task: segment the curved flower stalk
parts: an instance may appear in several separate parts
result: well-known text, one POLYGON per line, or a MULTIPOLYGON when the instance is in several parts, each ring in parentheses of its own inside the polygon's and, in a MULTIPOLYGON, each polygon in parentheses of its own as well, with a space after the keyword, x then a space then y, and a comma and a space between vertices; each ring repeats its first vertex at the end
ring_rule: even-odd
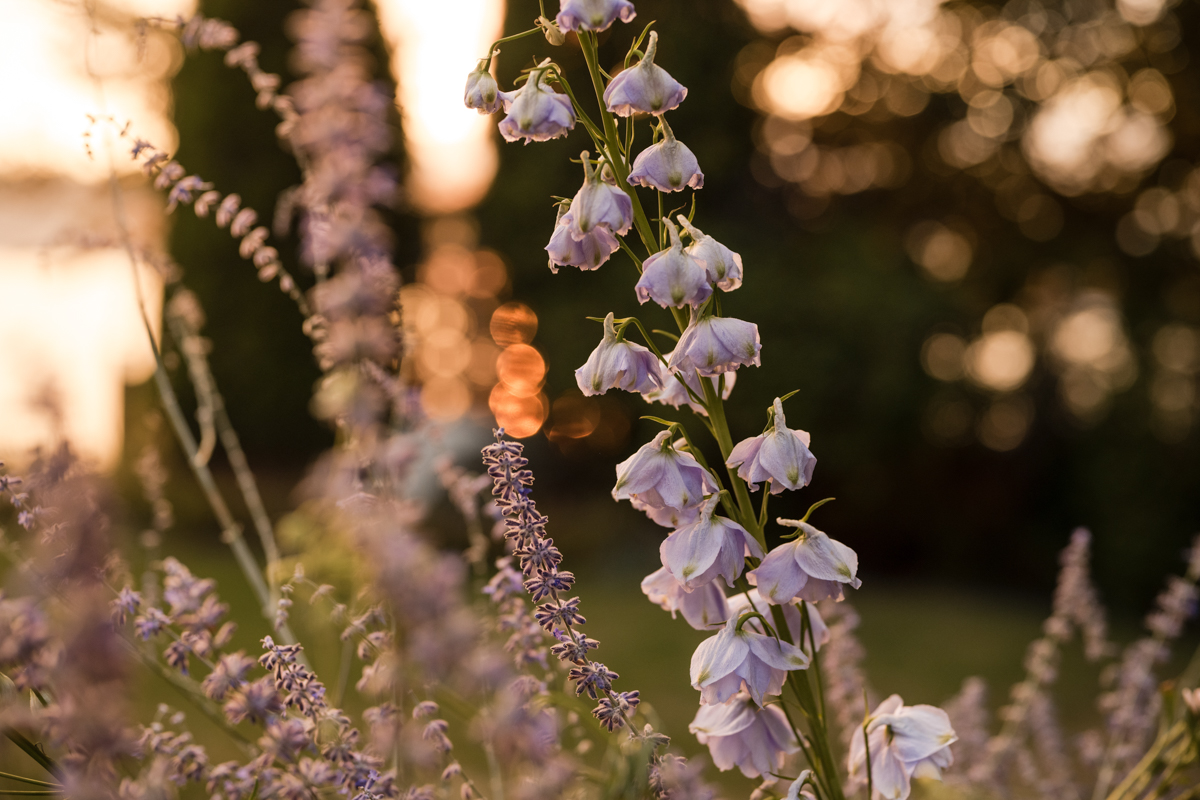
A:
MULTIPOLYGON (((831 634, 815 604, 807 603, 802 607, 797 604, 787 604, 782 607, 783 615, 792 641, 797 642, 810 656, 831 640, 831 634)), ((768 602, 762 597, 757 588, 752 588, 747 591, 727 597, 728 615, 738 617, 750 612, 768 609, 768 602)), ((760 620, 750 618, 745 624, 756 631, 765 633, 760 620)))
POLYGON ((743 441, 734 447, 726 462, 729 467, 737 467, 739 477, 746 481, 751 491, 756 491, 760 482, 769 481, 771 494, 781 494, 785 489, 797 490, 811 482, 816 463, 816 459, 809 449, 811 437, 806 431, 792 430, 787 427, 780 398, 776 398, 773 405, 772 421, 768 430, 761 435, 743 441))
POLYGON ((601 395, 613 388, 634 392, 657 391, 662 386, 657 357, 645 347, 622 339, 616 329, 613 314, 609 313, 603 321, 604 329, 603 339, 582 367, 575 371, 577 385, 585 396, 601 395))
POLYGON ((649 42, 644 56, 634 67, 624 70, 615 76, 603 93, 603 99, 608 110, 622 117, 629 117, 637 113, 660 115, 679 106, 686 97, 688 90, 680 84, 663 69, 654 63, 658 40, 657 31, 650 31, 649 42))

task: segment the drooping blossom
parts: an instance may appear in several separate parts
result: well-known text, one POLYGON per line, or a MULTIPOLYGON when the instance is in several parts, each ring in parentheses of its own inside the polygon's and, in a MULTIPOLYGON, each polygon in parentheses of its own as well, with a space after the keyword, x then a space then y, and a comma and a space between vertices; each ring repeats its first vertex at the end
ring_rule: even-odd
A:
POLYGON ((670 431, 661 431, 654 439, 616 467, 617 481, 612 491, 615 500, 636 498, 647 505, 656 508, 668 507, 680 510, 699 505, 706 495, 716 493, 717 487, 710 473, 702 467, 690 453, 679 452, 670 440, 670 431))
POLYGON ((691 592, 721 577, 730 588, 741 574, 747 553, 760 560, 763 556, 763 550, 756 540, 740 525, 726 518, 714 515, 715 509, 720 500, 720 495, 713 495, 703 504, 697 521, 675 531, 662 542, 660 549, 662 563, 687 591, 691 592))
POLYGON ((712 316, 699 317, 693 314, 690 324, 681 336, 668 362, 668 366, 674 371, 686 373, 694 370, 704 377, 732 371, 743 365, 761 365, 761 345, 757 325, 733 318, 712 316))
POLYGON ((574 235, 574 216, 569 210, 564 213, 561 206, 555 229, 549 242, 545 248, 549 255, 550 270, 557 272, 556 266, 573 266, 585 271, 595 270, 604 263, 620 246, 618 240, 606 226, 594 227, 591 232, 578 239, 574 235))
POLYGON ((686 97, 688 90, 674 79, 663 69, 654 63, 658 38, 657 32, 651 31, 648 45, 644 56, 636 65, 617 74, 604 91, 603 98, 609 111, 623 117, 629 117, 637 113, 660 115, 679 106, 686 97))
POLYGON ((504 102, 495 79, 490 72, 488 59, 481 61, 477 69, 468 75, 464 93, 464 102, 467 108, 476 109, 480 114, 489 115, 503 108, 504 102))
POLYGON ((693 241, 686 249, 696 260, 704 264, 710 281, 723 291, 729 292, 738 289, 742 282, 743 267, 741 256, 691 224, 683 214, 676 216, 693 241))
POLYGON ((613 388, 634 392, 653 391, 661 386, 661 380, 657 365, 658 358, 645 347, 618 337, 614 322, 614 314, 610 312, 604 320, 603 339, 587 360, 584 365, 575 371, 577 384, 585 396, 601 395, 613 388))
MULTIPOLYGON (((831 635, 815 604, 809 603, 806 607, 812 641, 803 632, 803 612, 797 604, 791 603, 783 605, 782 609, 792 641, 812 656, 814 643, 818 653, 822 646, 830 641, 831 635)), ((746 592, 733 595, 726 599, 729 616, 739 617, 749 611, 757 611, 769 616, 767 601, 763 599, 757 588, 751 588, 746 592)), ((758 632, 766 632, 758 619, 746 620, 745 627, 749 627, 758 632)))
POLYGON ((643 150, 635 159, 627 181, 631 184, 656 189, 663 192, 681 191, 686 187, 697 189, 703 188, 704 176, 699 167, 698 161, 692 151, 675 138, 664 117, 660 119, 664 135, 663 140, 643 150))
POLYGON ((948 715, 941 709, 928 705, 904 706, 900 696, 894 694, 881 703, 870 716, 864 730, 860 727, 851 739, 848 761, 848 770, 850 781, 859 786, 867 783, 867 751, 869 745, 870 763, 870 778, 877 795, 888 800, 905 800, 910 794, 912 777, 941 779, 941 771, 954 763, 950 746, 958 738, 950 723, 948 715))
POLYGON ((786 425, 781 398, 775 398, 773 406, 773 418, 770 428, 764 433, 739 442, 732 450, 726 463, 731 468, 737 467, 737 475, 748 483, 751 491, 756 491, 760 482, 769 481, 771 494, 781 494, 785 489, 796 490, 810 483, 817 460, 808 448, 812 438, 808 432, 789 429, 786 425))
POLYGON ((782 605, 798 599, 814 602, 830 598, 841 601, 843 594, 843 585, 847 584, 856 589, 862 584, 856 576, 858 562, 856 553, 849 547, 836 541, 806 522, 779 518, 777 522, 781 525, 798 528, 800 532, 796 539, 783 543, 771 551, 757 568, 746 574, 748 579, 768 602, 782 605))
MULTIPOLYGON (((708 416, 707 411, 690 396, 680 379, 699 397, 703 398, 704 394, 700 380, 711 382, 715 393, 719 383, 719 375, 700 379, 694 371, 673 372, 668 366, 660 361, 658 365, 662 388, 654 391, 643 393, 643 398, 648 402, 656 402, 676 408, 686 404, 697 414, 708 416)), ((724 387, 721 393, 722 399, 728 399, 736 382, 736 372, 724 373, 724 387)), ((664 355, 668 363, 673 355, 673 351, 664 355)))
POLYGON ((701 692, 701 704, 722 704, 743 688, 761 706, 765 696, 780 694, 787 672, 809 667, 809 656, 799 648, 773 636, 756 631, 745 625, 738 631, 739 618, 731 616, 718 634, 701 643, 693 654, 690 672, 692 686, 701 692))
POLYGON ((682 509, 667 507, 657 508, 649 505, 635 497, 631 497, 630 502, 632 507, 644 513, 654 522, 659 525, 673 530, 695 522, 699 517, 699 504, 682 509))
POLYGON ((726 621, 728 617, 726 598, 718 583, 711 582, 692 591, 686 591, 665 566, 660 568, 644 578, 641 584, 642 591, 650 600, 671 613, 673 619, 677 612, 682 614, 686 622, 696 630, 708 630, 726 621))
POLYGON ((722 705, 702 705, 688 729, 702 743, 708 746, 714 764, 723 772, 737 766, 745 776, 752 778, 781 770, 786 756, 797 751, 799 746, 782 711, 775 705, 760 708, 744 691, 722 705))
POLYGON ((500 133, 507 141, 512 142, 524 138, 526 143, 533 141, 545 141, 566 135, 575 125, 576 119, 569 96, 555 92, 552 88, 541 83, 544 70, 534 70, 525 85, 512 92, 500 93, 507 115, 499 124, 500 133))
POLYGON ((607 227, 613 234, 624 235, 630 229, 633 219, 631 198, 621 188, 602 181, 600 169, 593 171, 589 153, 585 150, 581 155, 585 176, 584 183, 571 202, 572 226, 571 230, 573 238, 582 239, 597 227, 607 227))
POLYGON ((635 287, 636 295, 640 304, 653 300, 664 308, 690 306, 699 307, 711 296, 712 289, 708 281, 705 267, 684 250, 677 229, 669 220, 664 219, 670 238, 671 243, 669 247, 648 257, 643 264, 643 272, 635 287))
POLYGON ((560 11, 554 20, 562 31, 602 31, 611 26, 617 18, 626 23, 635 18, 636 12, 632 3, 627 0, 560 0, 560 11))

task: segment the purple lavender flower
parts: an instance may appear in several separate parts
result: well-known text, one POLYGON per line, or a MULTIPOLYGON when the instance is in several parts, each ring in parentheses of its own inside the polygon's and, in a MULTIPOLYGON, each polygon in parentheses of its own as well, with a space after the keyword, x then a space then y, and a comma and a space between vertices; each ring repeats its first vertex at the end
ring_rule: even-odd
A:
POLYGON ((634 67, 624 70, 615 76, 603 93, 603 98, 609 111, 623 117, 629 117, 637 113, 660 115, 679 106, 689 92, 663 69, 654 63, 658 38, 657 31, 651 31, 648 45, 643 58, 634 67))
POLYGON ((551 271, 557 272, 556 266, 574 266, 586 271, 594 270, 606 262, 609 258, 620 246, 618 240, 606 226, 597 226, 581 239, 576 239, 573 233, 575 229, 573 212, 562 213, 560 206, 560 213, 553 235, 545 248, 549 254, 551 271))
POLYGON ((673 133, 663 116, 660 120, 664 135, 663 140, 643 150, 635 159, 627 181, 631 184, 656 189, 663 192, 675 192, 687 187, 698 189, 703 188, 704 176, 692 151, 674 137, 673 133))
POLYGON ((560 0, 560 12, 556 15, 555 22, 562 31, 602 31, 611 26, 617 18, 627 23, 636 17, 636 12, 632 3, 627 0, 560 0))
POLYGON ((776 398, 773 405, 773 418, 771 426, 766 432, 738 443, 732 450, 726 463, 730 468, 738 467, 737 474, 749 484, 751 491, 757 490, 759 482, 770 481, 770 494, 781 494, 785 489, 796 490, 810 483, 817 460, 808 448, 812 438, 808 432, 787 428, 780 397, 776 398))
POLYGON ((721 496, 713 495, 702 506, 698 520, 694 523, 678 529, 664 540, 660 547, 661 561, 686 591, 690 592, 721 577, 730 588, 741 574, 747 553, 760 560, 763 556, 763 550, 756 540, 742 526, 731 520, 713 515, 721 496))
MULTIPOLYGON (((716 376, 700 379, 694 371, 684 371, 674 372, 665 364, 659 362, 660 377, 663 385, 661 390, 642 393, 646 402, 656 402, 676 408, 686 404, 697 414, 708 416, 707 412, 703 406, 694 401, 680 380, 681 377, 697 396, 703 398, 704 394, 700 384, 701 380, 709 381, 716 391, 720 379, 716 376)), ((724 374, 724 387, 721 399, 728 399, 736 382, 736 372, 729 372, 724 374)), ((673 356, 673 351, 665 354, 668 364, 673 356)))
POLYGON ((512 142, 524 138, 526 143, 533 141, 545 141, 564 136, 575 126, 576 118, 569 98, 540 83, 544 70, 534 70, 525 85, 515 91, 499 94, 503 101, 507 116, 499 123, 499 130, 506 141, 512 142))
POLYGON ((743 365, 761 365, 760 353, 761 347, 758 330, 755 324, 731 318, 714 316, 698 317, 694 313, 691 322, 682 335, 668 362, 669 369, 687 374, 694 371, 705 377, 732 371, 743 365))
POLYGON ((711 582, 688 592, 666 567, 661 567, 642 580, 641 587, 648 599, 671 613, 673 619, 677 612, 682 613, 686 622, 696 630, 708 630, 714 626, 723 623, 728 619, 727 600, 718 583, 711 582))
POLYGON ((468 76, 464 93, 464 102, 467 108, 476 109, 480 114, 491 115, 505 106, 495 79, 490 72, 488 60, 482 60, 475 71, 471 72, 468 76))
MULTIPOLYGON (((818 653, 822 646, 830 641, 831 633, 819 612, 816 604, 807 603, 806 610, 812 635, 812 643, 809 642, 808 636, 803 636, 803 618, 801 609, 797 604, 789 603, 782 606, 783 614, 793 641, 810 655, 814 652, 810 644, 815 644, 815 649, 818 653)), ((761 595, 757 588, 751 588, 747 592, 739 593, 727 598, 728 614, 733 617, 738 617, 750 611, 759 611, 766 614, 768 602, 761 595)), ((766 633, 758 619, 749 619, 744 625, 757 632, 766 633)))
POLYGON ((688 305, 695 307, 702 305, 712 294, 704 265, 698 262, 684 250, 677 230, 671 222, 664 217, 671 243, 668 248, 648 257, 643 266, 643 272, 635 287, 637 298, 643 304, 651 299, 664 308, 688 305))
POLYGON ((691 454, 678 452, 670 441, 670 431, 661 431, 654 439, 616 467, 617 482, 612 491, 615 500, 635 498, 654 508, 668 507, 681 510, 698 505, 706 495, 717 492, 717 486, 709 472, 701 466, 691 454))
POLYGON ((617 388, 631 392, 647 392, 661 388, 661 379, 658 367, 658 358, 644 346, 618 338, 614 322, 614 314, 610 312, 605 318, 603 339, 582 367, 574 371, 578 386, 585 396, 604 394, 610 389, 617 388))
POLYGON ((894 694, 878 705, 864 729, 860 726, 851 738, 848 762, 849 779, 853 785, 861 786, 867 783, 867 746, 869 740, 870 778, 876 791, 883 797, 895 800, 905 800, 910 794, 912 777, 941 779, 941 770, 953 764, 953 755, 949 746, 958 738, 945 711, 929 705, 905 706, 899 695, 894 694))
POLYGON ((690 673, 692 686, 701 691, 701 704, 721 704, 744 688, 758 705, 762 705, 765 696, 779 694, 788 671, 806 669, 810 663, 809 655, 796 646, 771 636, 750 629, 744 625, 738 630, 739 618, 730 616, 723 629, 714 636, 702 642, 693 654, 690 673))
POLYGON ((593 171, 589 153, 585 150, 581 155, 585 176, 584 183, 573 199, 570 206, 573 222, 571 230, 574 239, 582 239, 597 227, 607 227, 613 234, 622 235, 628 232, 633 220, 632 200, 623 190, 602 180, 601 170, 593 171))
POLYGON ((743 267, 741 256, 691 224, 685 216, 678 214, 677 219, 693 240, 687 249, 688 253, 699 262, 704 264, 710 281, 723 291, 729 292, 738 289, 742 282, 743 267))
POLYGON ((714 764, 723 771, 738 767, 745 776, 751 778, 782 770, 785 756, 798 751, 799 747, 783 712, 774 704, 760 709, 745 692, 741 692, 724 705, 702 705, 688 728, 702 744, 707 744, 714 764))
POLYGON ((757 586, 764 599, 773 604, 786 604, 797 598, 811 602, 830 598, 841 601, 843 594, 843 583, 858 589, 862 582, 856 577, 858 563, 856 553, 850 548, 832 539, 805 521, 777 519, 780 525, 799 528, 800 534, 796 539, 783 543, 770 552, 758 567, 747 574, 748 581, 757 586))

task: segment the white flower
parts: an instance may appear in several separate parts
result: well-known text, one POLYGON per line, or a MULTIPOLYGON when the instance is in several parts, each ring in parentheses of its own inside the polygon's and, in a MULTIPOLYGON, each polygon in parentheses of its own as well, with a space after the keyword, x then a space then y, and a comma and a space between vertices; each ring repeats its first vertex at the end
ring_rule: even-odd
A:
POLYGON ((700 587, 694 591, 686 591, 683 586, 664 566, 642 579, 641 588, 648 599, 671 613, 674 619, 676 612, 682 613, 688 624, 696 630, 708 630, 726 621, 728 616, 725 596, 718 583, 713 582, 700 587))
POLYGON ((682 143, 676 140, 664 117, 660 117, 664 133, 663 140, 643 150, 635 159, 628 178, 629 184, 656 189, 663 192, 682 191, 686 186, 697 190, 703 187, 704 175, 700 169, 696 156, 682 143))
POLYGON ((782 769, 785 756, 797 751, 799 747, 783 712, 775 704, 760 709, 744 691, 722 705, 702 705, 689 727, 700 743, 708 745, 714 764, 721 770, 725 771, 737 766, 746 777, 757 777, 782 769))
POLYGON ((581 156, 585 174, 584 183, 571 202, 570 209, 573 218, 572 235, 577 239, 581 239, 595 228, 601 226, 607 227, 613 234, 624 235, 631 227, 633 218, 631 198, 621 189, 602 180, 600 170, 592 171, 589 152, 584 151, 581 156))
MULTIPOLYGON (((708 416, 704 407, 694 401, 680 380, 681 377, 697 396, 701 398, 705 396, 699 380, 711 382, 715 393, 719 379, 718 375, 700 379, 695 371, 685 371, 673 372, 662 361, 658 362, 662 389, 643 393, 643 398, 648 402, 656 402, 676 408, 686 404, 697 414, 708 416)), ((722 399, 728 399, 736 382, 736 372, 726 372, 724 376, 724 388, 722 392, 722 399)), ((673 351, 664 355, 669 363, 673 355, 673 351)))
POLYGON ((545 141, 565 135, 575 126, 576 118, 568 95, 556 93, 552 88, 541 83, 543 70, 535 70, 530 76, 526 84, 513 92, 500 93, 507 115, 499 124, 499 130, 506 141, 511 142, 523 138, 527 141, 545 141))
POLYGON ((503 105, 503 99, 500 94, 497 83, 489 70, 487 59, 480 64, 479 68, 469 74, 464 93, 464 102, 467 108, 476 109, 480 114, 489 115, 499 110, 503 105))
POLYGON ((736 370, 739 366, 748 365, 758 366, 761 362, 761 344, 756 324, 728 317, 706 316, 699 319, 694 312, 692 318, 679 340, 667 365, 673 370, 681 372, 696 371, 702 376, 711 376, 736 370))
POLYGON ((941 779, 941 771, 953 764, 953 755, 949 747, 958 738, 945 711, 929 705, 904 706, 900 696, 894 694, 882 702, 867 720, 865 737, 862 727, 857 730, 851 740, 848 761, 849 779, 859 787, 867 783, 866 761, 868 745, 870 754, 870 776, 876 795, 887 800, 905 800, 910 794, 912 777, 941 779))
POLYGON ((730 617, 725 626, 719 633, 701 643, 692 656, 690 673, 692 686, 701 691, 701 704, 722 704, 742 689, 746 690, 757 704, 762 705, 765 696, 780 694, 787 672, 809 667, 809 656, 797 647, 744 626, 738 631, 738 617, 730 617))
POLYGON ((844 544, 836 541, 806 522, 779 518, 777 522, 781 525, 800 528, 801 533, 796 539, 783 543, 771 551, 757 568, 747 573, 748 580, 758 588, 763 597, 772 604, 786 604, 797 598, 811 602, 832 598, 839 601, 843 596, 842 584, 848 584, 856 589, 862 584, 856 575, 858 563, 856 553, 844 544))
POLYGON ((632 3, 627 0, 560 0, 560 11, 556 16, 556 23, 562 31, 604 31, 617 19, 627 23, 637 15, 632 3))
POLYGON ((671 246, 648 257, 643 264, 643 272, 635 287, 636 295, 640 304, 653 300, 664 308, 688 305, 695 307, 702 305, 712 294, 705 267, 684 250, 677 230, 672 223, 664 218, 670 238, 671 246))
POLYGON ((670 431, 662 431, 650 442, 616 467, 617 482, 612 491, 615 500, 636 498, 651 507, 683 510, 700 504, 705 496, 717 492, 717 486, 710 473, 700 465, 692 454, 677 451, 669 440, 670 431))
POLYGON ((771 428, 764 433, 738 443, 732 450, 726 463, 730 468, 737 467, 737 474, 748 483, 751 490, 757 490, 759 482, 770 481, 770 493, 779 495, 785 489, 796 490, 806 485, 811 481, 817 460, 808 448, 812 437, 806 432, 787 428, 780 397, 776 398, 773 405, 774 417, 771 428))
POLYGON ((763 550, 756 540, 742 526, 731 520, 713 515, 721 496, 713 495, 703 504, 697 521, 677 530, 665 539, 660 546, 660 554, 663 564, 688 592, 708 584, 720 576, 730 588, 741 574, 747 553, 759 559, 763 558, 763 550))
POLYGON ((619 116, 628 117, 638 113, 658 115, 675 108, 685 99, 688 90, 671 77, 666 71, 654 64, 658 38, 657 32, 651 31, 644 57, 636 65, 617 74, 604 91, 603 98, 608 109, 619 116))
POLYGON ((575 371, 578 386, 585 396, 603 394, 613 387, 632 392, 647 392, 661 387, 661 380, 657 365, 658 358, 645 347, 632 342, 618 339, 614 323, 614 316, 611 312, 605 317, 603 338, 584 365, 575 371))
POLYGON ((741 256, 695 227, 682 214, 676 217, 694 241, 686 250, 697 260, 705 264, 710 282, 714 283, 722 290, 728 292, 735 290, 741 286, 743 268, 741 256))

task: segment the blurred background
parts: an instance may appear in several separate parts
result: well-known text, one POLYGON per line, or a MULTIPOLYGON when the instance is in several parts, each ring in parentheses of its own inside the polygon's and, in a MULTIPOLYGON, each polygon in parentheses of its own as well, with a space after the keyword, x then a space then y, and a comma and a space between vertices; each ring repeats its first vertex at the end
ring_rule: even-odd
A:
MULTIPOLYGON (((770 400, 789 391, 788 424, 811 432, 818 465, 812 487, 771 504, 780 515, 799 516, 812 501, 832 496, 816 524, 860 552, 864 588, 857 595, 872 682, 913 702, 941 702, 970 673, 1011 681, 1049 603, 1059 551, 1077 525, 1094 531, 1096 580, 1126 639, 1200 526, 1200 69, 1189 56, 1200 44, 1200 8, 1161 0, 1013 0, 1003 3, 926 0, 638 0, 636 21, 603 34, 602 58, 615 66, 645 22, 659 21, 659 62, 691 91, 670 122, 705 171, 695 224, 743 255, 747 282, 728 298, 727 313, 759 323, 764 367, 742 370, 729 407, 735 438, 760 432, 770 400)), ((614 665, 663 708, 678 735, 695 709, 684 666, 697 637, 647 604, 637 585, 655 567, 663 530, 609 497, 614 467, 658 429, 639 415, 685 416, 617 392, 584 399, 572 375, 600 338, 591 316, 638 314, 651 327, 665 327, 661 310, 635 305, 633 264, 619 254, 597 272, 548 271, 544 249, 555 221, 552 197, 576 192, 583 135, 528 147, 500 142, 493 123, 461 107, 462 83, 495 36, 528 28, 538 11, 528 0, 378 0, 377 79, 397 85, 396 162, 407 178, 393 214, 408 376, 418 389, 429 432, 470 469, 496 418, 528 443, 540 499, 614 665), (651 641, 669 663, 638 658, 651 641)), ((164 449, 183 550, 205 553, 217 534, 166 431, 153 424, 156 397, 128 270, 114 250, 106 145, 125 121, 223 191, 235 191, 270 221, 299 176, 248 82, 216 53, 187 53, 168 35, 135 32, 137 16, 193 14, 193 0, 124 0, 103 5, 101 33, 89 47, 84 7, 54 0, 10 0, 3 11, 4 119, 0 121, 0 411, 0 458, 13 461, 60 428, 127 490, 131 520, 143 515, 133 464, 148 441, 164 449), (112 115, 113 124, 94 126, 83 115, 112 115)), ((171 215, 117 154, 139 235, 169 252, 205 308, 213 371, 275 517, 296 505, 292 490, 333 436, 309 408, 318 371, 294 307, 238 257, 237 242, 187 210, 171 215)), ((229 21, 262 47, 259 64, 289 81, 288 0, 204 0, 197 10, 229 21)), ((531 38, 504 46, 495 71, 503 89, 536 58, 552 54, 570 76, 583 67, 578 47, 531 38)), ((433 504, 430 533, 455 546, 466 538, 430 467, 415 490, 433 504)), ((155 326, 162 290, 146 275, 143 284, 155 326)), ((295 262, 287 230, 278 240, 285 263, 295 262)))

